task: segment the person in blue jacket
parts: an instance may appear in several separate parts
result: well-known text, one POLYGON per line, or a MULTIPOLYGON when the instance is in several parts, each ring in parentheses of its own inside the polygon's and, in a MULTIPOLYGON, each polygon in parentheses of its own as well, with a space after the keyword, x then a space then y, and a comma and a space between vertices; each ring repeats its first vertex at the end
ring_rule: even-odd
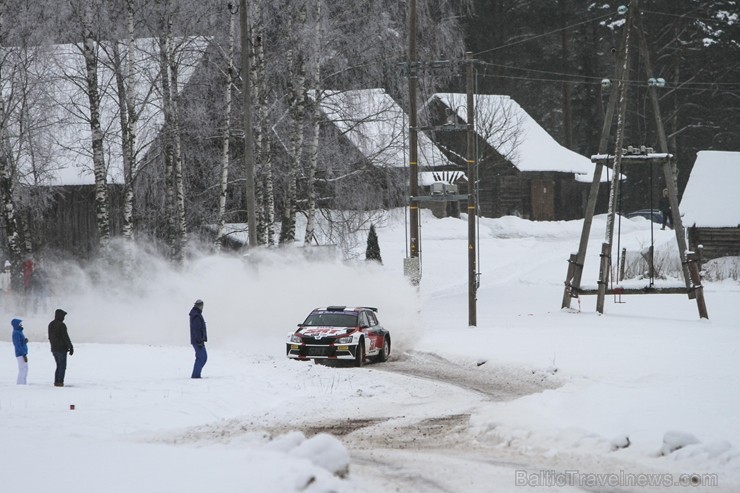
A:
POLYGON ((12 339, 15 350, 15 354, 18 364, 19 372, 18 370, 17 385, 27 385, 28 361, 28 349, 27 345, 28 341, 23 332, 22 319, 14 319, 10 322, 13 328, 12 339))
POLYGON ((195 360, 191 378, 201 378, 201 372, 207 360, 207 352, 205 346, 207 339, 206 323, 202 314, 204 303, 201 299, 197 299, 189 313, 190 321, 190 335, 191 343, 195 351, 195 360))

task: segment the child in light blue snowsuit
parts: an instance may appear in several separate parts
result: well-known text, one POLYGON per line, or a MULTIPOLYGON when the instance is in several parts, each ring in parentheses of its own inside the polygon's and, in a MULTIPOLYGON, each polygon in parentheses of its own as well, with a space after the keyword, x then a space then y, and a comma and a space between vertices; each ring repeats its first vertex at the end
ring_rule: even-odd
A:
POLYGON ((16 384, 23 385, 27 384, 28 362, 28 349, 27 344, 28 340, 25 336, 23 332, 22 320, 18 319, 14 319, 10 322, 13 328, 12 339, 15 350, 15 354, 18 364, 19 371, 16 384))

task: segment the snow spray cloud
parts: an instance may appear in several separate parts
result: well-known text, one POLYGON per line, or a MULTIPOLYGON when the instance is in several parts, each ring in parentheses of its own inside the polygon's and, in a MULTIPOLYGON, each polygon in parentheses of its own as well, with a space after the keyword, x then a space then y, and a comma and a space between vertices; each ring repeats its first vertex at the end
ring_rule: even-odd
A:
POLYGON ((24 317, 31 340, 46 340, 46 327, 57 307, 69 312, 66 320, 73 342, 189 345, 189 312, 196 299, 203 299, 210 346, 264 354, 283 355, 285 338, 314 307, 330 305, 378 306, 380 322, 392 332, 394 351, 407 350, 420 333, 419 313, 420 304, 416 290, 401 276, 387 272, 382 266, 365 262, 345 263, 330 259, 306 258, 301 248, 257 249, 245 256, 201 254, 190 257, 182 267, 177 267, 141 246, 113 244, 113 249, 126 249, 119 257, 134 259, 130 262, 96 261, 84 266, 68 262, 45 266, 51 279, 52 295, 43 311, 24 317))

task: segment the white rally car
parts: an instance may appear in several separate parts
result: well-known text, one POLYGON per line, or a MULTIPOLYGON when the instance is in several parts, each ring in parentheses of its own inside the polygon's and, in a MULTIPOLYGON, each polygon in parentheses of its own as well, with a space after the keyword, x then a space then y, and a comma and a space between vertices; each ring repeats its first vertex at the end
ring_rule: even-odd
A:
POLYGON ((329 306, 314 309, 303 323, 299 324, 297 330, 289 334, 287 342, 287 356, 292 359, 305 360, 346 360, 353 361, 355 366, 362 366, 368 359, 382 362, 388 360, 391 349, 391 334, 379 324, 377 317, 377 308, 366 307, 329 306))

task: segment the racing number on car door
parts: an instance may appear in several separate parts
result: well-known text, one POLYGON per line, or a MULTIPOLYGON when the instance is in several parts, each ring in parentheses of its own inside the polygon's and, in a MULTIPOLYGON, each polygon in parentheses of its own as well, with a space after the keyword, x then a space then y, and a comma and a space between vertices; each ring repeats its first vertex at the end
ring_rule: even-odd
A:
POLYGON ((381 347, 382 347, 381 332, 381 327, 379 326, 377 318, 373 312, 365 312, 366 318, 367 316, 368 333, 372 341, 371 345, 373 351, 381 347))

